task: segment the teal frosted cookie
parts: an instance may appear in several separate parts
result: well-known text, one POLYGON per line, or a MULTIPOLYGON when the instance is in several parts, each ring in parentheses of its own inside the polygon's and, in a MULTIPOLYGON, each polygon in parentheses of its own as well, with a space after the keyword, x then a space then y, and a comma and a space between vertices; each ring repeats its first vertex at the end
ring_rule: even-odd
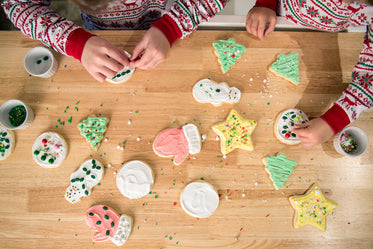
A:
POLYGON ((270 71, 276 75, 283 78, 296 85, 298 85, 300 81, 299 76, 299 64, 298 53, 291 53, 287 55, 283 54, 279 54, 278 59, 270 66, 269 71, 270 71))
POLYGON ((215 53, 221 66, 223 73, 226 73, 236 62, 244 52, 247 49, 243 45, 236 43, 234 39, 231 38, 227 40, 220 40, 219 42, 215 42, 214 41, 213 46, 215 49, 215 53))
POLYGON ((3 160, 7 158, 12 153, 15 146, 15 138, 13 132, 10 131, 1 126, 0 127, 0 160, 3 160))

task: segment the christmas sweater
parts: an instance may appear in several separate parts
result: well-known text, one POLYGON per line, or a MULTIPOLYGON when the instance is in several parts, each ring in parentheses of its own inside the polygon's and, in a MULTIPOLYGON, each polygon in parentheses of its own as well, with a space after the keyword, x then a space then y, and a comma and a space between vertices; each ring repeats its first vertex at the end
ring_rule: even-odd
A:
MULTIPOLYGON (((167 0, 113 0, 103 9, 96 14, 89 14, 82 11, 80 12, 88 30, 115 29, 147 29, 151 26, 159 29, 167 38, 171 46, 179 38, 184 38, 194 30, 196 29, 199 23, 207 21, 222 9, 229 0, 177 0, 165 11, 167 0)), ((4 0, 2 6, 7 16, 16 27, 20 29, 22 33, 33 39, 40 40, 43 44, 52 48, 62 54, 70 56, 80 60, 86 41, 93 35, 74 23, 61 16, 49 7, 51 0, 4 0)))
POLYGON ((308 28, 331 32, 337 32, 345 29, 350 26, 367 26, 367 31, 363 41, 363 48, 359 56, 358 61, 353 70, 350 84, 340 97, 328 111, 320 117, 326 121, 333 130, 336 133, 358 118, 363 111, 372 108, 373 104, 373 11, 373 7, 355 2, 351 3, 346 3, 341 1, 325 0, 280 0, 278 3, 277 0, 257 0, 255 7, 266 7, 273 10, 290 21, 294 23, 308 28))

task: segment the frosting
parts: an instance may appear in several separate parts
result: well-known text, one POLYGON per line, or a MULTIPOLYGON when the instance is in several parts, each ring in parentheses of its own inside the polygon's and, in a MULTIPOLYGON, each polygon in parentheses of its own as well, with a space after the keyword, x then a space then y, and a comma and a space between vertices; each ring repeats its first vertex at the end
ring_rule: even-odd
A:
MULTIPOLYGON (((106 80, 112 83, 117 84, 118 84, 127 80, 131 77, 135 70, 135 67, 130 65, 128 66, 124 66, 124 68, 117 73, 113 78, 106 78, 106 80)), ((124 51, 128 58, 129 58, 132 56, 126 51, 124 51)))
POLYGON ((97 149, 100 145, 100 143, 107 128, 108 119, 105 117, 88 117, 87 119, 78 124, 78 128, 80 129, 81 136, 82 134, 90 144, 91 145, 93 149, 97 149))
POLYGON ((210 103, 216 106, 221 106, 224 102, 231 103, 236 103, 240 100, 241 96, 240 90, 234 87, 230 87, 225 83, 215 83, 208 79, 202 79, 195 84, 193 88, 193 95, 195 99, 199 102, 204 103, 210 103))
POLYGON ((153 175, 151 168, 146 164, 140 161, 130 161, 123 166, 119 172, 116 179, 116 183, 119 190, 124 196, 130 199, 135 199, 143 197, 149 193, 154 182, 153 175))
POLYGON ((276 73, 297 84, 299 84, 299 68, 298 53, 291 53, 287 55, 281 54, 279 54, 278 58, 270 67, 270 69, 276 72, 276 73))
POLYGON ((213 45, 215 49, 216 54, 218 55, 218 59, 221 65, 221 66, 223 73, 227 72, 230 68, 232 66, 236 63, 237 59, 241 56, 246 49, 243 45, 236 43, 234 39, 231 38, 227 40, 221 40, 218 42, 214 42, 213 45))
POLYGON ((280 189, 284 184, 285 183, 297 164, 297 162, 292 160, 287 159, 286 155, 280 154, 279 155, 266 157, 266 170, 269 174, 271 179, 273 182, 276 189, 280 189))
POLYGON ((167 129, 160 132, 156 138, 153 144, 153 148, 156 154, 163 157, 169 157, 174 156, 174 164, 178 165, 182 163, 188 155, 189 153, 194 154, 200 152, 201 148, 201 140, 198 129, 195 125, 191 124, 187 124, 181 128, 177 128, 167 129))
POLYGON ((102 178, 104 170, 100 162, 93 159, 89 159, 82 163, 78 170, 71 174, 70 179, 70 186, 66 189, 65 198, 68 201, 72 203, 79 201, 81 197, 87 196, 91 194, 91 190, 94 186, 98 184, 102 178))
POLYGON ((310 190, 304 195, 298 196, 294 196, 289 198, 291 204, 296 211, 294 218, 294 226, 297 228, 305 225, 310 224, 318 228, 323 231, 327 230, 326 229, 326 216, 332 212, 336 207, 338 205, 326 199, 323 195, 319 187, 315 183, 310 190))
POLYGON ((214 213, 218 206, 219 202, 219 197, 217 193, 211 185, 205 182, 192 182, 185 187, 181 195, 181 205, 183 209, 188 215, 199 218, 205 218, 210 216, 214 213))
POLYGON ((128 238, 131 232, 132 228, 132 219, 125 215, 119 216, 115 211, 108 207, 103 205, 98 205, 90 208, 86 211, 85 218, 87 224, 90 229, 94 231, 98 232, 93 238, 93 242, 101 242, 110 239, 117 245, 122 245, 128 238))
POLYGON ((295 133, 293 133, 294 126, 295 124, 299 125, 308 122, 308 118, 306 114, 302 111, 297 109, 288 109, 279 114, 279 116, 275 125, 275 130, 277 138, 282 142, 289 144, 296 144, 300 143, 300 141, 295 133))
POLYGON ((67 154, 67 145, 65 141, 59 134, 52 132, 47 132, 40 135, 35 141, 32 148, 33 158, 36 163, 45 168, 53 168, 58 166, 62 163, 65 158, 67 154))
POLYGON ((227 118, 224 122, 214 125, 212 128, 217 135, 219 135, 221 143, 221 152, 225 155, 237 148, 245 149, 250 151, 254 149, 251 138, 251 135, 255 128, 257 124, 257 122, 253 120, 246 120, 241 117, 236 110, 232 109, 229 114, 227 118))
POLYGON ((14 147, 15 141, 13 136, 12 133, 5 129, 4 127, 0 126, 0 160, 2 160, 6 158, 11 154, 14 147))

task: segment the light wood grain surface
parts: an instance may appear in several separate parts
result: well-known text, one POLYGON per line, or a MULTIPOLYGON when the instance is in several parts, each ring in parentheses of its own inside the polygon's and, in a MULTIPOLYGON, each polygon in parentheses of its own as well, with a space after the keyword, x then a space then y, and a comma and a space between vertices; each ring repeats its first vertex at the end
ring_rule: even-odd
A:
MULTIPOLYGON (((301 145, 287 146, 277 141, 273 133, 274 118, 281 110, 296 107, 303 110, 312 117, 319 116, 338 98, 349 82, 352 69, 362 48, 363 33, 275 32, 260 42, 245 32, 231 31, 198 31, 175 43, 165 62, 152 71, 137 70, 129 82, 121 85, 96 82, 75 59, 57 55, 59 63, 58 72, 48 80, 29 76, 23 66, 23 57, 29 49, 41 44, 24 36, 19 32, 0 32, 0 102, 15 98, 29 104, 35 113, 35 119, 28 129, 15 131, 17 143, 13 154, 6 160, 0 162, 0 248, 118 248, 112 242, 92 243, 94 232, 89 230, 84 218, 85 210, 96 204, 107 204, 119 213, 132 216, 134 220, 133 232, 123 248, 367 248, 373 248, 373 154, 371 144, 366 154, 358 158, 343 157, 336 153, 330 141, 312 148, 305 148, 301 145), (190 157, 181 165, 175 167, 169 158, 160 158, 152 151, 152 143, 159 132, 166 128, 180 127, 186 123, 194 123, 207 138, 200 153, 190 157), (327 230, 323 232, 311 226, 295 229, 293 225, 294 212, 287 197, 305 192, 312 183, 317 183, 328 200, 338 203, 338 207, 327 218, 327 230), (257 120, 258 124, 252 136, 255 148, 252 152, 236 150, 221 159, 220 144, 210 126, 224 120, 232 107, 240 112, 243 118, 257 120), (181 192, 187 183, 202 178, 213 185, 220 194, 220 205, 211 217, 199 220, 189 216, 182 210, 179 200, 181 192), (155 175, 155 183, 150 194, 140 199, 130 200, 122 196, 116 186, 116 174, 124 162, 137 159, 151 165, 155 175), (74 205, 63 199, 70 175, 87 158, 96 158, 107 166, 100 186, 95 187, 92 194, 74 205), (35 139, 44 131, 56 131, 64 136, 69 146, 69 153, 62 165, 54 169, 44 169, 33 162, 31 148, 35 139), (226 82, 242 91, 242 100, 235 105, 225 104, 219 107, 196 102, 192 95, 192 86, 201 78, 210 78, 218 82, 226 82), (261 162, 262 156, 281 152, 299 163, 281 190, 275 190, 261 162), (106 137, 98 151, 93 151, 79 132, 77 124, 91 113, 111 118, 106 137), (300 85, 295 86, 269 73, 267 69, 279 53, 297 52, 300 56, 300 85), (233 38, 248 49, 228 73, 223 75, 213 52, 212 41, 233 38), (125 141, 124 151, 116 148, 125 141)), ((97 33, 119 47, 131 52, 144 33, 137 31, 104 31, 97 33)), ((368 110, 353 124, 365 130, 373 142, 373 112, 368 110)))

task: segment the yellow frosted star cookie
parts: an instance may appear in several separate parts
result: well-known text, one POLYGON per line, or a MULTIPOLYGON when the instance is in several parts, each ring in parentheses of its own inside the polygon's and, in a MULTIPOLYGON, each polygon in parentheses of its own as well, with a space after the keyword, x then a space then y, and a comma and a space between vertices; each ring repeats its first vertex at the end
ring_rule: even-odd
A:
POLYGON ((336 208, 337 204, 330 201, 325 198, 322 193, 319 187, 314 183, 307 192, 303 195, 297 196, 293 196, 289 198, 291 204, 296 211, 294 218, 294 227, 298 228, 302 226, 310 224, 318 228, 324 232, 326 228, 326 216, 330 213, 336 208))
POLYGON ((217 124, 212 127, 213 131, 220 137, 221 143, 221 151, 223 155, 227 154, 237 148, 239 148, 251 151, 254 149, 251 138, 251 135, 255 128, 257 124, 257 122, 253 120, 246 120, 241 117, 236 110, 232 109, 229 114, 227 118, 224 122, 217 124))

